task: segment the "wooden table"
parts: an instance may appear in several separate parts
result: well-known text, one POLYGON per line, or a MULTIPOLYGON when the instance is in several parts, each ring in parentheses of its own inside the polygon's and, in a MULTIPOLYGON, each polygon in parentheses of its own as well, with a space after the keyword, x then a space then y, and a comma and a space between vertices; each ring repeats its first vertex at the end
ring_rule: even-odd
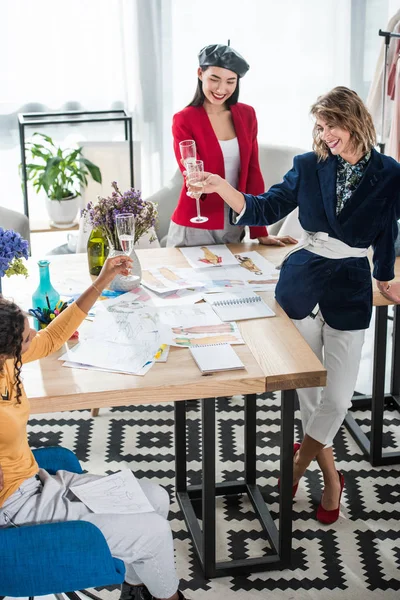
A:
MULTIPOLYGON (((64 349, 47 358, 24 365, 23 372, 25 389, 31 401, 33 413, 150 403, 175 401, 176 493, 205 576, 235 575, 250 571, 290 567, 292 531, 292 494, 293 423, 296 388, 326 385, 326 371, 271 294, 262 294, 276 313, 276 318, 240 322, 240 329, 246 344, 234 347, 245 366, 245 371, 228 371, 202 376, 186 348, 172 348, 166 364, 156 364, 144 377, 66 368, 57 359, 64 349), (261 557, 220 563, 216 561, 215 520, 215 496, 220 495, 247 493, 270 541, 273 554, 261 557), (276 527, 256 483, 256 393, 282 389, 281 427, 280 498, 279 531, 276 527), (243 479, 233 482, 215 483, 215 398, 244 394, 245 426, 245 459, 243 479), (186 418, 185 401, 200 398, 202 406, 202 486, 188 486, 186 474, 186 418), (202 499, 202 529, 201 531, 192 504, 202 499)), ((90 284, 86 255, 52 256, 50 266, 52 283, 57 288, 58 283, 69 278, 79 279, 83 284, 90 284)), ((29 307, 30 297, 37 284, 38 276, 35 261, 30 258, 32 277, 26 282, 21 278, 15 277, 4 283, 4 296, 11 295, 25 308, 29 307)), ((179 267, 188 265, 179 249, 156 249, 137 251, 143 268, 168 264, 179 267)), ((279 262, 286 249, 243 244, 230 247, 233 251, 258 250, 274 263, 279 262)))

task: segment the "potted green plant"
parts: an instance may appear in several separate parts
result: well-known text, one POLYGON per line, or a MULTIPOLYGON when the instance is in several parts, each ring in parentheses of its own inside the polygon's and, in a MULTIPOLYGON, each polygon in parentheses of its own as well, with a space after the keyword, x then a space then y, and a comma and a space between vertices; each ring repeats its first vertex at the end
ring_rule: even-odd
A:
POLYGON ((34 133, 33 137, 41 138, 41 142, 27 142, 25 146, 27 157, 26 171, 27 175, 27 181, 32 183, 37 193, 43 189, 47 196, 46 203, 48 212, 54 226, 60 228, 67 228, 72 225, 78 211, 78 198, 81 194, 81 188, 87 186, 89 174, 96 182, 101 183, 102 179, 100 169, 89 160, 82 156, 82 148, 80 147, 74 149, 57 147, 49 136, 39 133, 34 133))

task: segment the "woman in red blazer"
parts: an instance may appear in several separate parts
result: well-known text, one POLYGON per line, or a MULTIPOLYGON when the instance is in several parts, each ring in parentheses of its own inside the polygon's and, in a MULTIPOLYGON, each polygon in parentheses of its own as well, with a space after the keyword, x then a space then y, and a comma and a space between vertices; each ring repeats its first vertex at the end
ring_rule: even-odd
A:
MULTIPOLYGON (((179 145, 181 141, 190 139, 196 142, 197 158, 203 160, 205 171, 216 173, 227 179, 237 189, 245 193, 258 194, 264 190, 264 184, 258 160, 257 121, 254 109, 248 105, 238 102, 239 92, 239 78, 245 74, 249 67, 243 57, 230 47, 223 45, 210 45, 199 52, 198 86, 194 98, 189 106, 174 115, 172 128, 175 154, 180 167, 183 172, 179 145)), ((225 203, 218 194, 203 195, 201 205, 201 214, 208 217, 207 223, 191 224, 190 219, 196 215, 196 202, 187 195, 186 185, 183 185, 177 206, 171 218, 167 244, 170 247, 240 242, 244 235, 244 228, 231 225, 225 203)), ((266 227, 250 227, 250 238, 258 238, 259 242, 265 244, 284 245, 297 242, 289 236, 279 237, 269 236, 266 227)))

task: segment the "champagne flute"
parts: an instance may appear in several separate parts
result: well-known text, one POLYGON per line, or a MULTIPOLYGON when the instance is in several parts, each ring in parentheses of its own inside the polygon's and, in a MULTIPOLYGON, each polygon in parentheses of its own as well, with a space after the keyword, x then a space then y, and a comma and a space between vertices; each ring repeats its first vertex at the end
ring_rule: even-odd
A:
POLYGON ((194 140, 184 140, 179 143, 181 157, 184 162, 186 167, 186 163, 192 163, 196 161, 196 144, 194 140))
MULTIPOLYGON (((125 255, 130 256, 131 253, 134 247, 135 239, 135 217, 132 213, 118 214, 115 219, 117 233, 121 246, 122 250, 125 255)), ((132 278, 139 280, 139 276, 128 275, 132 278)))
POLYGON ((186 164, 187 178, 188 182, 192 188, 195 188, 195 191, 192 191, 192 195, 196 200, 197 216, 190 219, 191 222, 196 223, 203 223, 208 221, 208 218, 200 215, 200 198, 204 184, 204 166, 203 161, 199 160, 194 161, 196 162, 190 162, 186 164))
MULTIPOLYGON (((194 140, 184 140, 179 143, 181 157, 184 163, 185 168, 187 171, 187 165, 191 163, 196 163, 196 144, 194 140)), ((191 192, 187 192, 188 197, 194 197, 191 192)))

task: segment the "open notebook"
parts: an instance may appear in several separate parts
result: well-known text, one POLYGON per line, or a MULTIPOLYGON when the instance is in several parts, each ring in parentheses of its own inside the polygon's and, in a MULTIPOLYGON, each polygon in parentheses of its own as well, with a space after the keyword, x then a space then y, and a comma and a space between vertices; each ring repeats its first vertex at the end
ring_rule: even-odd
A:
POLYGON ((275 314, 262 299, 262 298, 250 290, 246 292, 231 293, 209 294, 203 296, 206 301, 210 303, 215 313, 219 316, 222 321, 231 321, 242 320, 275 316, 275 314))
POLYGON ((243 369, 245 368, 242 362, 230 345, 221 343, 204 346, 191 346, 189 349, 198 367, 203 374, 211 373, 219 371, 230 370, 243 369))

